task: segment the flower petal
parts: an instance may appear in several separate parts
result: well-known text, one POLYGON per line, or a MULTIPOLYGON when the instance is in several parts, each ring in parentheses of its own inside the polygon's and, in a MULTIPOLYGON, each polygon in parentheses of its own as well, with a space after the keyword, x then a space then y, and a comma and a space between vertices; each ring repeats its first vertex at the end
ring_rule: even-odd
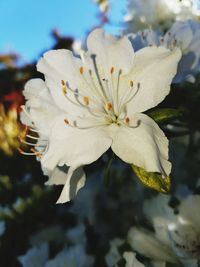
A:
POLYGON ((57 165, 62 166, 64 163, 68 166, 79 166, 92 163, 98 159, 111 145, 112 141, 107 132, 103 127, 92 128, 86 129, 79 129, 75 127, 66 125, 64 121, 63 115, 57 120, 53 128, 51 135, 49 139, 49 146, 46 152, 43 156, 41 160, 43 167, 49 170, 53 170, 57 165))
MULTIPOLYGON (((126 79, 128 85, 128 81, 133 81, 134 84, 139 84, 139 88, 134 97, 127 105, 127 110, 130 115, 136 112, 142 112, 151 108, 159 104, 168 94, 170 90, 170 85, 174 76, 176 75, 177 65, 181 57, 181 53, 179 49, 176 49, 172 52, 163 47, 148 47, 140 50, 136 52, 134 62, 134 66, 131 72, 127 75, 126 79)), ((127 85, 125 88, 127 91, 127 85)))
MULTIPOLYGON (((80 67, 82 66, 80 58, 74 56, 71 51, 64 49, 60 49, 58 50, 53 50, 46 52, 43 56, 39 61, 37 65, 37 69, 45 75, 45 81, 50 90, 50 92, 57 106, 69 113, 70 111, 74 114, 78 114, 83 113, 83 109, 80 105, 78 106, 71 103, 64 95, 62 87, 62 80, 69 85, 67 86, 74 90, 79 89, 86 86, 83 78, 80 73, 80 67)), ((73 93, 70 97, 74 100, 73 93)), ((70 95, 70 92, 67 93, 70 95)))
POLYGON ((42 79, 32 79, 26 83, 24 92, 23 93, 27 101, 25 107, 25 111, 24 109, 21 113, 21 119, 22 123, 26 124, 31 126, 33 121, 35 127, 40 129, 40 133, 41 133, 46 136, 48 136, 50 132, 50 130, 55 120, 55 119, 62 111, 60 110, 56 107, 54 102, 45 83, 42 79))
POLYGON ((111 135, 113 139, 112 147, 111 147, 115 154, 119 157, 124 161, 128 163, 133 164, 144 169, 149 172, 156 172, 160 173, 164 175, 169 175, 171 169, 171 165, 168 159, 168 141, 161 129, 158 126, 151 118, 144 114, 135 114, 134 119, 137 125, 134 129, 127 126, 123 127, 124 126, 119 127, 115 125, 111 126, 111 135))
POLYGON ((132 45, 127 36, 118 39, 110 35, 106 35, 102 29, 97 29, 93 31, 92 31, 88 37, 87 42, 88 51, 92 56, 92 54, 96 55, 99 65, 103 68, 105 72, 110 73, 111 68, 115 68, 119 70, 122 70, 122 73, 127 73, 131 68, 133 64, 134 56, 134 51, 132 45))
POLYGON ((70 167, 66 176, 66 181, 60 196, 56 203, 64 203, 69 201, 74 198, 78 191, 84 186, 86 178, 85 174, 82 168, 81 167, 76 169, 75 169, 71 167, 71 169, 70 167))
POLYGON ((132 252, 124 252, 123 255, 124 260, 125 258, 126 263, 125 267, 146 267, 143 264, 136 259, 136 254, 132 252))
POLYGON ((178 262, 171 248, 169 247, 154 236, 151 232, 144 229, 132 228, 131 228, 128 233, 128 242, 133 249, 138 252, 153 260, 161 261, 165 262, 166 261, 173 263, 174 263, 178 262))

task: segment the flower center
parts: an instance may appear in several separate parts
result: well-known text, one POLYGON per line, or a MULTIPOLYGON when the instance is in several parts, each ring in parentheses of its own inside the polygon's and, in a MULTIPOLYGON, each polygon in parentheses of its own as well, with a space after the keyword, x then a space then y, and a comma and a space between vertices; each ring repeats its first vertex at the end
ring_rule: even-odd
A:
MULTIPOLYGON (((91 54, 92 67, 87 69, 87 65, 79 67, 79 73, 81 77, 81 84, 78 88, 73 89, 67 81, 62 80, 61 85, 63 93, 67 100, 76 106, 87 110, 89 117, 95 118, 95 122, 90 126, 93 127, 107 125, 114 123, 118 125, 124 124, 126 125, 130 125, 130 119, 127 115, 126 106, 134 97, 140 89, 140 83, 136 83, 132 80, 128 81, 129 82, 122 81, 122 70, 114 67, 113 65, 106 74, 105 70, 98 66, 96 60, 96 56, 91 54)), ((74 127, 82 128, 77 121, 70 122, 67 117, 65 120, 66 125, 74 127)), ((88 128, 89 126, 85 127, 88 128)))

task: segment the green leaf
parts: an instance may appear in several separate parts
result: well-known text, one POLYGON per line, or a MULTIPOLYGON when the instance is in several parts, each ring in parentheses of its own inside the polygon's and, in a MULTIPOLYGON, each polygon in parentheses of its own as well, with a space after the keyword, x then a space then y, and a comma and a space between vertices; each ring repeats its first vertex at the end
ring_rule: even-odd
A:
POLYGON ((170 189, 171 185, 171 181, 169 176, 164 176, 158 173, 153 172, 149 172, 145 171, 145 169, 132 165, 131 164, 132 169, 141 182, 146 186, 151 188, 159 192, 164 193, 168 193, 170 189))
POLYGON ((147 113, 148 115, 149 116, 158 123, 161 123, 167 121, 171 119, 176 119, 182 116, 183 114, 183 110, 181 109, 164 108, 159 108, 159 109, 154 110, 147 113))

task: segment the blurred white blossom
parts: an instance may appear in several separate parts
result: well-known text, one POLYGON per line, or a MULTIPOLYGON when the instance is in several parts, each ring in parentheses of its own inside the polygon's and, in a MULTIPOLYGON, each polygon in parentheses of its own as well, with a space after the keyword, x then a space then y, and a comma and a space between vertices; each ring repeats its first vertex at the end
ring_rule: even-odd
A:
POLYGON ((200 256, 199 248, 200 244, 200 217, 199 213, 200 197, 199 195, 191 195, 183 199, 179 205, 177 214, 175 214, 173 209, 168 204, 170 198, 167 196, 159 195, 151 200, 146 201, 144 207, 144 212, 153 225, 155 233, 152 232, 143 228, 132 227, 128 234, 128 241, 132 248, 138 252, 149 258, 154 262, 161 263, 169 262, 179 264, 181 264, 186 267, 197 267, 200 256))
POLYGON ((146 29, 143 31, 136 34, 132 34, 128 37, 132 40, 133 46, 136 51, 147 46, 163 46, 172 50, 178 47, 182 50, 182 57, 179 63, 177 73, 172 83, 179 83, 184 81, 188 81, 194 83, 195 81, 195 75, 200 72, 200 45, 199 47, 200 39, 200 23, 190 20, 182 22, 180 21, 174 23, 170 29, 163 35, 156 31, 150 29, 146 29))
POLYGON ((197 0, 181 0, 183 1, 175 0, 139 0, 141 1, 135 0, 128 0, 127 13, 125 17, 126 25, 126 30, 129 32, 135 32, 144 29, 148 27, 158 30, 164 30, 171 26, 171 24, 177 20, 183 21, 189 19, 194 19, 198 20, 200 13, 197 0))

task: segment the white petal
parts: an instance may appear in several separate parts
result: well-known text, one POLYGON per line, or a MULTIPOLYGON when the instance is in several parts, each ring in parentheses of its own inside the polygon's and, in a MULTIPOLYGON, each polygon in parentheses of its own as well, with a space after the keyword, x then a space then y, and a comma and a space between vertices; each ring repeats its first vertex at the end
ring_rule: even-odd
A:
MULTIPOLYGON (((177 65, 181 57, 181 53, 179 49, 177 49, 172 52, 168 50, 163 47, 148 47, 140 50, 136 52, 134 62, 134 66, 131 72, 127 75, 126 80, 127 85, 129 81, 133 81, 134 84, 140 84, 139 89, 134 98, 129 103, 127 106, 128 113, 132 114, 136 112, 142 112, 151 108, 159 104, 168 94, 170 90, 170 85, 176 73, 177 69, 177 65)), ((126 90, 131 89, 126 86, 123 88, 126 90)))
POLYGON ((200 215, 199 211, 200 203, 200 196, 198 195, 193 195, 189 196, 185 199, 182 202, 179 208, 180 213, 180 217, 190 222, 194 225, 199 229, 200 227, 200 215))
POLYGON ((144 114, 137 113, 133 118, 137 127, 133 128, 126 126, 120 126, 114 125, 110 127, 112 131, 111 133, 113 140, 112 149, 116 155, 126 162, 143 168, 149 172, 158 172, 165 175, 169 174, 171 169, 171 165, 168 159, 168 141, 161 129, 158 126, 151 118, 144 114))
POLYGON ((44 174, 49 176, 49 180, 45 182, 45 185, 64 185, 66 182, 67 178, 67 174, 69 170, 69 167, 68 167, 64 165, 63 167, 55 167, 52 172, 51 170, 50 172, 47 170, 45 170, 45 172, 43 167, 44 174))
POLYGON ((133 64, 134 57, 134 53, 132 45, 127 36, 121 37, 123 38, 118 39, 110 35, 106 35, 102 29, 97 29, 93 31, 92 31, 88 37, 87 41, 88 53, 96 55, 99 65, 109 74, 112 67, 115 69, 119 70, 121 69, 123 73, 127 73, 129 71, 133 64))
MULTIPOLYGON (((73 104, 65 97, 63 93, 61 81, 68 83, 69 87, 74 90, 77 89, 81 89, 85 84, 83 78, 80 73, 80 68, 82 65, 80 59, 74 56, 71 51, 64 49, 58 50, 52 50, 45 53, 43 57, 39 61, 37 65, 37 69, 45 75, 45 79, 46 83, 50 90, 50 92, 57 106, 69 113, 71 110, 71 113, 78 114, 83 113, 83 108, 77 106, 73 104)), ((67 93, 70 95, 70 92, 67 93)))
POLYGON ((126 263, 125 267, 145 267, 143 264, 136 259, 136 254, 132 252, 124 252, 123 257, 126 261, 126 263))
POLYGON ((176 262, 176 258, 171 249, 171 248, 162 243, 156 238, 154 237, 152 233, 143 229, 133 228, 131 228, 128 233, 128 235, 127 240, 133 249, 145 256, 153 260, 161 261, 166 262, 164 261, 172 262, 172 263, 176 262))
POLYGON ((75 169, 71 167, 71 169, 70 167, 66 176, 66 182, 59 198, 56 203, 64 203, 69 201, 74 198, 74 197, 80 189, 84 186, 86 178, 85 174, 82 168, 79 168, 75 169))
POLYGON ((193 38, 193 33, 189 23, 187 22, 189 21, 182 22, 184 21, 179 21, 175 22, 169 31, 165 34, 164 39, 164 45, 165 43, 167 47, 170 47, 170 44, 176 40, 177 44, 178 46, 179 44, 182 50, 187 49, 190 44, 193 38))
POLYGON ((104 128, 100 127, 88 129, 79 129, 75 127, 70 127, 64 123, 64 118, 61 116, 56 122, 53 128, 51 135, 49 139, 49 145, 48 149, 44 155, 41 160, 43 167, 49 170, 53 170, 57 165, 62 166, 64 163, 68 166, 79 166, 89 164, 97 160, 111 145, 112 140, 111 139, 104 128))
POLYGON ((24 95, 27 100, 25 108, 26 108, 27 112, 22 111, 21 114, 21 121, 25 124, 31 126, 31 122, 34 122, 35 127, 40 129, 39 133, 48 136, 52 126, 54 123, 55 119, 62 111, 57 108, 54 102, 44 81, 40 79, 31 79, 31 80, 27 82, 25 86, 24 95))

